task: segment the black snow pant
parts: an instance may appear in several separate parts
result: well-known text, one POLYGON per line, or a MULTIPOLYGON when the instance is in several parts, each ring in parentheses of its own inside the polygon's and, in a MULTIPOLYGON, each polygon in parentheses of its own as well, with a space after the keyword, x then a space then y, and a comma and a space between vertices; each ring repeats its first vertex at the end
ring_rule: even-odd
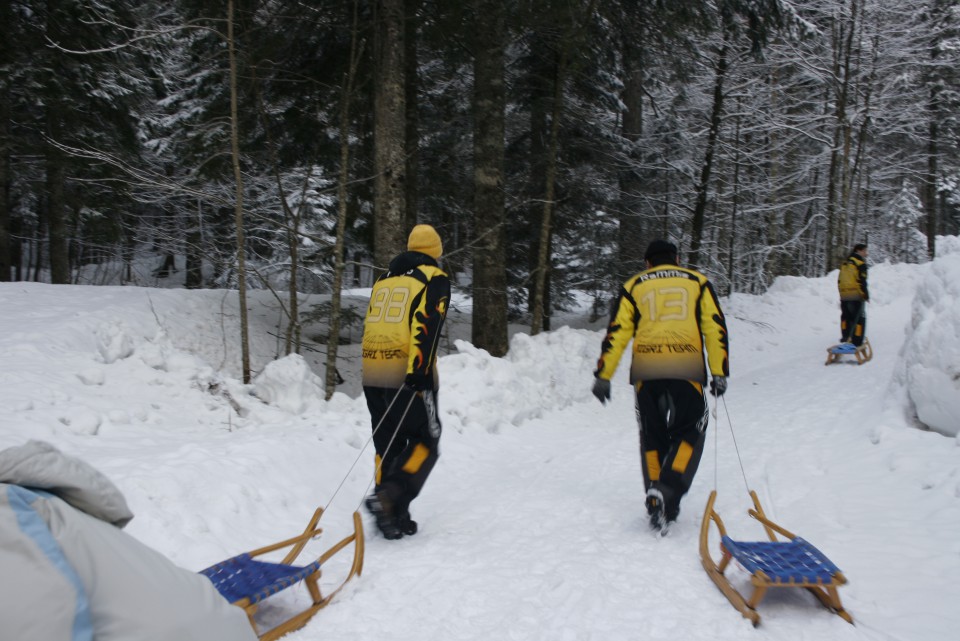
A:
POLYGON ((639 383, 636 395, 636 408, 640 432, 640 450, 643 475, 646 489, 657 488, 663 494, 665 514, 668 520, 675 520, 679 513, 681 497, 690 489, 703 452, 709 411, 703 393, 703 386, 688 380, 659 379, 639 383))
POLYGON ((385 492, 392 503, 397 516, 409 516, 409 504, 418 496, 439 456, 438 445, 442 430, 437 411, 437 392, 429 390, 415 393, 407 388, 398 389, 392 388, 364 387, 364 393, 371 416, 377 468, 376 490, 385 492))
POLYGON ((848 301, 841 301, 841 323, 842 339, 858 347, 862 345, 864 341, 866 316, 865 311, 865 301, 850 300, 848 301))

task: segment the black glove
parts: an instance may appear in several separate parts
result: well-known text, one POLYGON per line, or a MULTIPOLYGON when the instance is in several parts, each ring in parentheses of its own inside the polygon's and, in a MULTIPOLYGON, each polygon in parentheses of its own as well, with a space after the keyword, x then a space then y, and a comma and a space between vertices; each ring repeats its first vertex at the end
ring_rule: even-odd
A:
POLYGON ((727 388, 727 378, 724 376, 714 376, 710 382, 710 394, 716 397, 723 396, 727 388))
POLYGON ((604 405, 611 397, 611 388, 610 381, 597 377, 596 376, 592 389, 593 395, 604 405))
POLYGON ((429 388, 428 379, 426 375, 412 372, 407 374, 405 378, 404 387, 405 387, 418 392, 429 388))

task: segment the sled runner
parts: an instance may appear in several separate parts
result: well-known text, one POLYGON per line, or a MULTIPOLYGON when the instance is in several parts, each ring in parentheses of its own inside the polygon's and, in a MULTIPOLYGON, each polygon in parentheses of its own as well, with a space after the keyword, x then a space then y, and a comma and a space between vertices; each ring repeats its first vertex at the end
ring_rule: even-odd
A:
POLYGON ((318 508, 302 534, 231 558, 199 572, 211 580, 218 591, 231 603, 245 610, 251 625, 261 641, 272 641, 290 632, 301 628, 340 591, 349 580, 362 572, 364 549, 364 536, 361 518, 358 512, 353 513, 354 532, 334 545, 313 561, 302 566, 292 565, 309 540, 319 535, 322 531, 317 525, 323 513, 323 508, 318 508), (309 607, 260 635, 254 616, 263 600, 300 581, 304 581, 312 601, 309 607), (324 597, 318 584, 322 567, 331 557, 351 543, 355 544, 353 561, 348 575, 341 585, 324 597), (292 548, 280 562, 259 561, 254 558, 286 548, 292 548))
POLYGON ((851 355, 855 356, 859 365, 860 365, 872 359, 873 353, 869 341, 865 339, 862 345, 858 347, 846 342, 835 345, 827 349, 828 356, 825 365, 839 361, 843 355, 851 355))
POLYGON ((736 541, 728 536, 724 524, 714 508, 717 493, 714 489, 709 496, 701 526, 700 541, 701 561, 706 572, 734 607, 756 627, 761 620, 756 608, 770 587, 797 587, 807 589, 825 606, 852 624, 852 616, 843 608, 836 588, 846 583, 845 577, 831 561, 811 544, 769 520, 765 515, 755 491, 749 490, 755 508, 748 510, 748 514, 761 523, 766 531, 769 541, 753 542, 736 541), (735 560, 751 574, 750 581, 754 589, 748 600, 733 586, 724 573, 731 560, 735 560), (721 537, 720 550, 722 555, 719 565, 714 561, 709 552, 709 532, 711 523, 715 524, 721 537), (785 539, 779 541, 778 534, 785 539))

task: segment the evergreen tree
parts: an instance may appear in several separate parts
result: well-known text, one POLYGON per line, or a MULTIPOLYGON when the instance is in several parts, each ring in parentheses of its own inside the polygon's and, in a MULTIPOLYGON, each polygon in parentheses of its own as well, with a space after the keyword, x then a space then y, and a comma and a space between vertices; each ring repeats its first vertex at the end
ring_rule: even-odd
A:
POLYGON ((7 201, 8 220, 18 219, 20 235, 34 235, 30 257, 37 272, 48 270, 51 283, 71 283, 73 267, 95 246, 115 241, 119 220, 132 204, 122 184, 106 184, 114 173, 102 162, 76 161, 77 154, 89 157, 89 150, 109 150, 113 156, 133 160, 140 152, 137 132, 137 99, 147 86, 137 56, 113 45, 124 37, 116 25, 132 23, 136 5, 119 0, 106 0, 95 3, 73 0, 62 2, 25 1, 15 7, 5 28, 19 43, 11 57, 6 107, 14 125, 8 130, 10 154, 31 162, 11 164, 7 175, 20 206, 7 201), (80 243, 86 233, 87 245, 80 243))

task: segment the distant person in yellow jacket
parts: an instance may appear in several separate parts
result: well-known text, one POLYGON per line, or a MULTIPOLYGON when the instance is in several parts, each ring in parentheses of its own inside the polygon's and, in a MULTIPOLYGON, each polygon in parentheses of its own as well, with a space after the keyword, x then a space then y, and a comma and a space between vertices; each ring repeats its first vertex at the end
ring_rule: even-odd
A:
POLYGON ((869 299, 867 284, 867 244, 857 244, 840 267, 838 279, 838 287, 841 304, 841 343, 851 343, 859 348, 863 343, 865 335, 866 309, 866 303, 869 299))
POLYGON ((641 462, 646 492, 645 503, 651 527, 664 533, 679 514, 681 498, 690 488, 703 452, 708 415, 704 392, 708 366, 711 374, 710 391, 715 397, 725 394, 729 374, 727 329, 724 316, 713 288, 706 276, 692 269, 678 266, 676 245, 663 240, 654 240, 644 253, 647 269, 632 277, 622 287, 603 343, 592 392, 604 405, 610 397, 610 380, 623 353, 633 340, 630 382, 635 387, 637 416, 639 421, 641 462), (704 347, 707 354, 707 365, 704 360, 704 347))
POLYGON ((450 296, 450 280, 436 262, 442 254, 442 241, 431 225, 416 225, 408 237, 407 250, 392 259, 388 271, 374 284, 365 318, 362 345, 362 372, 363 390, 372 421, 377 473, 374 493, 366 501, 366 506, 376 519, 377 527, 387 540, 417 533, 417 523, 410 518, 409 505, 418 495, 438 459, 441 430, 437 401, 438 378, 436 370, 437 350, 450 296))

